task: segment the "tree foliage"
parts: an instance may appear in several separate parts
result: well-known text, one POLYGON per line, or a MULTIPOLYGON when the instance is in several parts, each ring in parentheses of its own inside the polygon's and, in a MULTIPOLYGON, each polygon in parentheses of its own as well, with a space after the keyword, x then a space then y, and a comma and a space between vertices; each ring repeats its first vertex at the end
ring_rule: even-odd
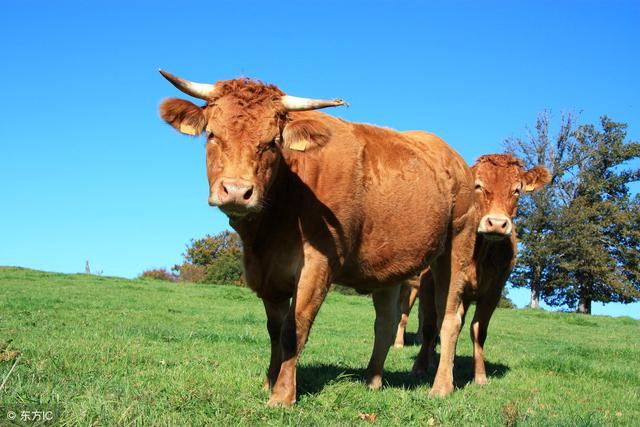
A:
POLYGON ((184 254, 184 263, 173 268, 180 273, 181 279, 189 281, 208 283, 230 283, 243 286, 242 243, 236 232, 224 231, 213 236, 208 235, 200 239, 192 239, 184 254))
POLYGON ((539 115, 536 122, 535 131, 528 129, 526 138, 510 138, 505 141, 506 150, 522 159, 528 169, 538 165, 545 165, 552 175, 551 184, 536 192, 522 197, 519 204, 517 222, 518 238, 521 243, 518 253, 518 261, 510 280, 516 286, 528 286, 531 290, 531 308, 538 308, 541 291, 549 276, 554 254, 547 242, 555 229, 553 218, 558 205, 555 188, 562 177, 572 166, 572 148, 575 117, 571 114, 563 115, 558 133, 553 138, 550 134, 551 115, 547 110, 539 115))
POLYGON ((614 122, 605 116, 601 118, 599 127, 592 125, 583 125, 573 128, 573 118, 569 116, 563 118, 559 135, 551 142, 548 137, 549 116, 546 112, 538 118, 535 134, 527 140, 513 139, 506 141, 506 149, 523 158, 527 166, 539 163, 544 164, 553 172, 552 184, 539 193, 523 199, 518 217, 519 235, 521 244, 518 262, 511 280, 517 286, 528 286, 532 288, 532 296, 538 291, 549 305, 576 307, 580 312, 591 313, 591 301, 628 303, 640 299, 640 196, 631 194, 628 183, 640 180, 640 171, 631 163, 640 157, 640 143, 626 141, 626 124, 614 122))

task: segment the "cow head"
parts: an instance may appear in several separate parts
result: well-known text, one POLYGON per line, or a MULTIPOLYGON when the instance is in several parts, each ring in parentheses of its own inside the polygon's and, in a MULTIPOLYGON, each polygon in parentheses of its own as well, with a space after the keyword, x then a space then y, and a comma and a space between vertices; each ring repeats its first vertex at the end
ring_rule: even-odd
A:
POLYGON ((167 99, 160 105, 160 116, 181 133, 195 136, 205 133, 207 137, 206 150, 206 164, 209 183, 209 204, 220 208, 224 213, 235 218, 243 217, 252 212, 259 212, 265 204, 265 197, 277 173, 280 164, 283 135, 287 136, 290 123, 287 114, 292 111, 312 110, 332 106, 346 105, 342 100, 318 100, 288 96, 275 86, 265 84, 245 78, 218 82, 214 84, 202 84, 188 81, 161 70, 161 74, 180 90, 192 96, 206 101, 205 105, 201 107, 182 99, 167 99))
POLYGON ((551 181, 551 176, 548 170, 542 166, 536 166, 528 171, 524 170, 522 161, 508 154, 499 155, 484 155, 480 157, 472 168, 475 180, 476 208, 480 219, 477 232, 491 240, 499 240, 511 236, 513 229, 512 219, 516 213, 519 196, 524 193, 538 190, 551 181))

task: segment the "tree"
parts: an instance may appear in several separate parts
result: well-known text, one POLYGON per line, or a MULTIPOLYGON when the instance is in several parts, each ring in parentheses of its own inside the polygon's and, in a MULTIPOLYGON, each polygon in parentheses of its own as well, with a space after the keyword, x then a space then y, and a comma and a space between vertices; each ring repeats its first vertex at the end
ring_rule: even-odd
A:
POLYGON ((601 117, 600 130, 592 125, 582 125, 572 131, 567 120, 563 119, 560 135, 552 145, 542 144, 548 124, 548 114, 544 114, 538 120, 538 136, 528 141, 518 140, 507 141, 505 146, 529 164, 533 160, 547 165, 552 172, 553 182, 546 190, 522 201, 518 221, 521 233, 521 249, 512 281, 515 285, 532 287, 532 307, 534 291, 551 305, 567 305, 582 313, 590 313, 592 301, 629 303, 640 299, 640 273, 638 266, 640 259, 640 197, 631 195, 628 184, 640 180, 640 171, 629 167, 629 162, 640 157, 640 143, 626 141, 626 124, 613 122, 607 117, 601 117))
POLYGON ((185 263, 174 266, 174 270, 180 272, 180 276, 185 280, 212 283, 224 283, 243 284, 242 247, 241 241, 236 232, 224 231, 213 236, 208 235, 200 239, 192 239, 183 255, 185 263))
POLYGON ((537 118, 535 131, 527 130, 527 138, 508 138, 504 143, 506 151, 522 159, 527 170, 538 165, 545 165, 552 175, 552 183, 539 191, 523 196, 519 204, 517 223, 518 237, 520 244, 518 252, 518 259, 510 280, 513 285, 519 287, 528 287, 531 291, 530 308, 538 308, 541 291, 545 287, 554 255, 546 241, 554 229, 553 217, 558 203, 555 187, 567 170, 573 166, 571 153, 575 144, 573 136, 575 118, 572 114, 562 115, 558 133, 552 139, 550 132, 551 113, 545 110, 537 118))
POLYGON ((628 162, 640 158, 640 142, 625 142, 627 124, 614 122, 604 115, 600 123, 601 131, 592 125, 581 125, 574 134, 577 143, 573 155, 575 164, 559 187, 560 208, 556 217, 556 230, 551 242, 558 259, 545 291, 545 301, 555 305, 576 306, 579 313, 591 313, 591 301, 628 303, 640 299, 640 197, 631 195, 628 184, 640 180, 640 169, 629 168, 628 162))

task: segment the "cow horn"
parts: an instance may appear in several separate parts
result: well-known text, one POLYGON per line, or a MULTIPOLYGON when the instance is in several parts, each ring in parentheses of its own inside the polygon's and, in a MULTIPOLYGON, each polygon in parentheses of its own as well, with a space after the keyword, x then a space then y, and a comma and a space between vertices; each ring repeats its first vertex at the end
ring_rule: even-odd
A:
POLYGON ((345 106, 350 105, 341 99, 325 100, 304 98, 286 95, 281 97, 281 102, 287 111, 302 111, 319 109, 328 107, 345 106))
POLYGON ((214 97, 216 90, 215 84, 206 84, 193 82, 186 80, 160 69, 159 72, 170 82, 181 91, 189 95, 199 99, 208 100, 214 97))

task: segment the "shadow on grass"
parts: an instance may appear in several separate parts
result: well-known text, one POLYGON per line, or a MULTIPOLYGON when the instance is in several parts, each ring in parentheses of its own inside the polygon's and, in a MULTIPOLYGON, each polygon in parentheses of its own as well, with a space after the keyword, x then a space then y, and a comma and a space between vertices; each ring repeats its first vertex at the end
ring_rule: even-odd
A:
MULTIPOLYGON (((468 384, 473 382, 474 377, 473 372, 473 357, 469 356, 456 356, 454 370, 454 384, 456 388, 463 388, 468 384)), ((488 361, 485 361, 485 365, 487 376, 489 381, 493 378, 501 378, 511 369, 507 366, 499 363, 492 363, 488 361)), ((430 381, 432 382, 435 375, 431 375, 430 381)))
MULTIPOLYGON (((317 394, 328 384, 345 380, 365 382, 366 374, 365 369, 358 369, 330 364, 321 364, 308 366, 299 366, 297 370, 298 378, 298 390, 300 395, 306 395, 317 394)), ((383 377, 384 387, 402 388, 410 390, 425 384, 432 385, 436 372, 431 372, 424 376, 419 377, 413 376, 407 371, 385 371, 383 377)), ((454 372, 454 384, 456 388, 463 388, 473 382, 473 358, 469 356, 456 356, 454 372)), ((485 362, 488 379, 503 377, 510 368, 507 365, 485 362)))

